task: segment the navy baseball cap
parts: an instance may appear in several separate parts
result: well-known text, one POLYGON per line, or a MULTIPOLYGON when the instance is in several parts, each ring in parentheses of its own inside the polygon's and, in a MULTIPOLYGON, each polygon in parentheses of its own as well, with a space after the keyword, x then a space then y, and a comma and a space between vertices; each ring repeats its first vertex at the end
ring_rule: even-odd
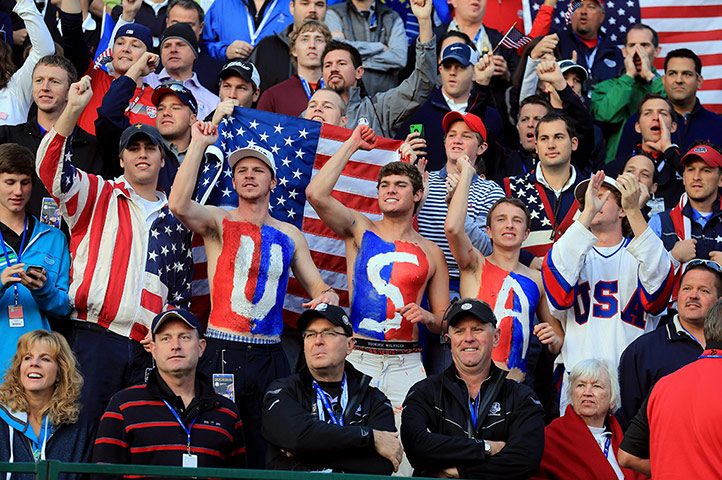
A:
POLYGON ((141 123, 138 123, 126 128, 121 135, 119 153, 123 151, 131 140, 137 136, 141 135, 146 137, 152 141, 155 145, 163 146, 163 140, 161 135, 157 128, 153 126, 141 123))
POLYGON ((247 82, 253 83, 254 86, 257 90, 260 86, 260 75, 256 67, 252 62, 244 60, 233 60, 226 63, 222 68, 218 75, 219 79, 224 79, 228 76, 234 74, 241 77, 247 82))
POLYGON ((157 107, 163 95, 168 94, 174 94, 181 102, 189 107, 194 114, 198 114, 198 109, 197 102, 192 92, 179 82, 168 82, 157 86, 154 90, 151 99, 153 104, 157 107))
POLYGON ((455 43, 450 45, 449 45, 442 51, 441 58, 441 64, 448 60, 455 60, 465 67, 474 64, 478 61, 478 53, 468 45, 464 43, 455 43))
POLYGON ((451 307, 446 315, 447 331, 449 327, 454 325, 463 318, 470 315, 475 317, 484 323, 490 323, 496 328, 497 322, 494 312, 487 303, 477 299, 468 298, 456 302, 451 307))
POLYGON ((189 23, 176 23, 166 28, 163 33, 160 42, 161 48, 166 40, 173 39, 178 39, 187 43, 191 47, 197 59, 199 51, 198 41, 195 33, 189 23))
POLYGON ((167 320, 174 319, 178 319, 184 322, 192 328, 197 330, 200 338, 203 338, 204 334, 204 328, 202 323, 189 311, 182 309, 173 309, 159 314, 152 320, 151 330, 153 338, 158 330, 167 320))
POLYGON ((133 23, 126 24, 119 28, 115 35, 114 42, 120 37, 131 37, 139 39, 145 44, 148 51, 152 51, 152 33, 149 28, 141 24, 133 23))
POLYGON ((301 314, 297 322, 297 328, 302 331, 306 329, 309 323, 313 320, 321 318, 327 320, 334 325, 342 327, 347 337, 352 337, 354 332, 348 316, 344 310, 340 307, 324 303, 320 303, 313 309, 307 310, 301 314))

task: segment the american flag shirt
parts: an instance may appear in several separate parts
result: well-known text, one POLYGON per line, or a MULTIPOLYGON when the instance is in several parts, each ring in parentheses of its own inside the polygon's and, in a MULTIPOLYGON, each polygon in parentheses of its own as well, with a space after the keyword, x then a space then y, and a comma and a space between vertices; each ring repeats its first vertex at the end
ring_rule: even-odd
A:
POLYGON ((71 229, 70 253, 73 260, 69 295, 72 308, 71 317, 97 324, 117 334, 140 341, 144 338, 155 315, 170 308, 189 308, 190 284, 193 263, 190 247, 190 233, 169 211, 165 194, 161 191, 156 192, 161 205, 149 228, 146 222, 147 214, 141 198, 122 176, 110 181, 73 167, 71 143, 52 128, 43 139, 38 150, 36 165, 38 176, 60 207, 61 213, 71 229))

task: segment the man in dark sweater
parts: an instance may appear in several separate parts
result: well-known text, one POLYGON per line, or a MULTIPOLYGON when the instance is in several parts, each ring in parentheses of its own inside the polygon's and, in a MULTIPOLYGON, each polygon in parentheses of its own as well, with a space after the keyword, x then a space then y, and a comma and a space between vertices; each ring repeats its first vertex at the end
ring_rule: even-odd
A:
POLYGON ((154 318, 151 329, 153 337, 151 352, 157 366, 149 373, 147 383, 124 389, 113 396, 101 420, 94 447, 93 462, 144 465, 160 465, 194 467, 245 467, 245 449, 242 431, 242 422, 235 405, 231 400, 215 393, 209 379, 195 370, 206 345, 202 325, 190 312, 179 309, 161 313, 154 318))

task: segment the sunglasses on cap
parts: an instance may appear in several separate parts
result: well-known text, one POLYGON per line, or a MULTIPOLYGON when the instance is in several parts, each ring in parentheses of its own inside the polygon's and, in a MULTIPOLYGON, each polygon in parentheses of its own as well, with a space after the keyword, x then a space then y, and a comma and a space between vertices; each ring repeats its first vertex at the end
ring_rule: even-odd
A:
POLYGON ((693 259, 687 263, 685 269, 685 273, 694 267, 699 266, 703 266, 715 271, 720 274, 722 274, 722 266, 718 263, 712 260, 700 259, 693 259))

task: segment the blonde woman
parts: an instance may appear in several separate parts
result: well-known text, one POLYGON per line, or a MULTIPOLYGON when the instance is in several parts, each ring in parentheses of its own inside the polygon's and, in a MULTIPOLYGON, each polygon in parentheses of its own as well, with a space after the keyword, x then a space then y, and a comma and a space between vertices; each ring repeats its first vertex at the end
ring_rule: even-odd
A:
MULTIPOLYGON (((82 418, 79 400, 83 380, 78 370, 75 358, 65 338, 58 333, 41 330, 35 330, 22 335, 18 342, 16 352, 0 386, 0 462, 30 462, 50 459, 71 462, 85 462, 89 460, 93 441, 91 428, 82 418)), ((7 473, 6 480, 30 479, 35 476, 31 474, 7 473)), ((63 478, 75 478, 73 474, 63 478)))

